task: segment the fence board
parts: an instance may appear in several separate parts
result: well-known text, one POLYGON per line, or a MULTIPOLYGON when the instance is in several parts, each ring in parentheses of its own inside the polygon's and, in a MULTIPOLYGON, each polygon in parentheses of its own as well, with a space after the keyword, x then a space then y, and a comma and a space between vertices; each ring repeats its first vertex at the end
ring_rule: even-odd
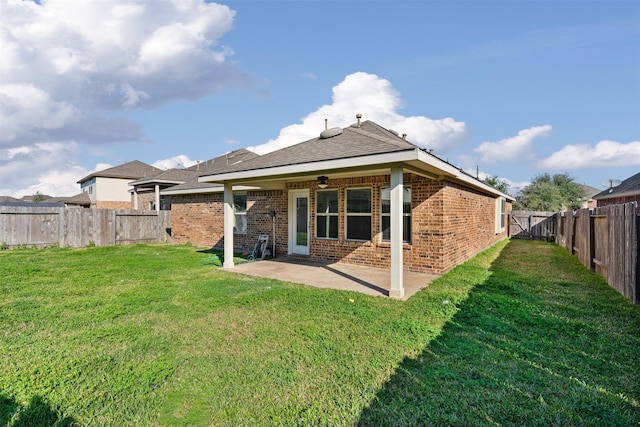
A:
POLYGON ((573 214, 569 212, 556 216, 558 233, 556 242, 569 252, 576 255, 582 264, 603 276, 612 287, 635 303, 640 303, 640 271, 638 253, 640 249, 640 223, 636 202, 597 208, 590 213, 588 209, 582 209, 573 214))
POLYGON ((515 210, 510 213, 511 220, 510 235, 513 238, 551 240, 555 240, 556 228, 555 212, 531 211, 515 210))
POLYGON ((0 244, 4 244, 11 248, 22 245, 43 247, 55 245, 59 246, 82 247, 92 244, 99 246, 106 246, 120 244, 162 242, 170 242, 171 211, 131 211, 100 209, 87 209, 74 207, 0 206, 0 244))

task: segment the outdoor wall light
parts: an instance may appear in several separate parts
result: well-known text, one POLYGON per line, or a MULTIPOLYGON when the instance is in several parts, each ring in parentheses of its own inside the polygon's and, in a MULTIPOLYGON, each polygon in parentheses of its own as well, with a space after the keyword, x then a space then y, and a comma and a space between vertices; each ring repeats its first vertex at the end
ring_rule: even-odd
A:
POLYGON ((318 179, 318 187, 322 189, 326 188, 328 185, 328 179, 330 179, 326 176, 320 176, 316 179, 318 179))

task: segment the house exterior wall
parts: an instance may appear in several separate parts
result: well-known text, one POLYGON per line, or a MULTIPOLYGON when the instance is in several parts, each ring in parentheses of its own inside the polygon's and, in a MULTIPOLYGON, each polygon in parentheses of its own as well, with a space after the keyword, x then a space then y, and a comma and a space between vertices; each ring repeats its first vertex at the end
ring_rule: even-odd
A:
POLYGON ((632 202, 637 202, 638 210, 639 215, 640 213, 640 194, 635 195, 631 195, 624 197, 618 197, 602 199, 597 199, 597 207, 602 207, 611 205, 622 204, 632 202))
MULTIPOLYGON (((366 266, 390 268, 390 242, 382 242, 381 219, 381 189, 390 186, 390 175, 383 175, 329 180, 328 190, 337 188, 339 205, 338 222, 338 239, 317 239, 315 218, 317 181, 290 183, 285 190, 247 192, 247 234, 234 234, 234 245, 236 250, 250 252, 259 234, 270 234, 269 248, 273 242, 273 226, 276 230, 276 255, 282 256, 288 253, 288 190, 309 189, 309 259, 321 261, 337 261, 366 266), (345 196, 347 188, 372 188, 372 241, 346 241, 345 226, 345 196), (268 211, 276 211, 276 216, 274 220, 268 216, 268 211)), ((403 260, 405 270, 439 274, 443 273, 507 236, 507 229, 499 233, 495 231, 496 199, 460 185, 442 180, 432 180, 412 174, 404 174, 404 186, 411 187, 412 208, 411 213, 411 243, 403 244, 403 260)), ((173 195, 172 200, 172 240, 176 243, 190 243, 200 246, 223 247, 223 194, 213 194, 173 195)))

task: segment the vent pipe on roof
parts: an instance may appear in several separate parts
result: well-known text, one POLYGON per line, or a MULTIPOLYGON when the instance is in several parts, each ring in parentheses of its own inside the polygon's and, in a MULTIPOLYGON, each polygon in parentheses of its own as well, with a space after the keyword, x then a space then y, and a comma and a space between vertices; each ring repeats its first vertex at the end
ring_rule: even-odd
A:
POLYGON ((361 122, 362 114, 358 113, 357 115, 356 113, 357 123, 357 128, 360 128, 361 126, 361 122))
POLYGON ((325 130, 329 129, 328 128, 328 120, 327 118, 323 119, 325 120, 325 130))
POLYGON ((407 136, 406 132, 405 134, 404 132, 402 135, 403 140, 406 140, 407 136))

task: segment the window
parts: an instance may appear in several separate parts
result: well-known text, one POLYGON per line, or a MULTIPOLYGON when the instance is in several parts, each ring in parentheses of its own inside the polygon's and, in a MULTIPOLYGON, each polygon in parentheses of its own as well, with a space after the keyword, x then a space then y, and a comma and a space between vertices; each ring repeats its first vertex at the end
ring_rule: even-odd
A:
POLYGON ((503 196, 496 199, 496 207, 495 230, 496 233, 500 233, 505 230, 506 220, 506 200, 503 196))
POLYGON ((372 196, 371 189, 346 189, 346 240, 353 240, 367 241, 371 240, 372 220, 372 196))
POLYGON ((316 234, 317 238, 330 239, 338 239, 338 190, 327 190, 325 191, 317 191, 316 196, 316 234))
POLYGON ((247 203, 247 199, 246 194, 233 194, 234 204, 234 214, 235 220, 234 229, 234 233, 239 234, 246 234, 247 230, 247 219, 246 215, 247 203))
MULTIPOLYGON (((381 188, 381 220, 382 242, 390 242, 390 223, 391 203, 390 198, 391 188, 381 188)), ((403 187, 403 209, 402 213, 403 219, 403 243, 410 243, 411 239, 411 191, 410 187, 403 187)))

